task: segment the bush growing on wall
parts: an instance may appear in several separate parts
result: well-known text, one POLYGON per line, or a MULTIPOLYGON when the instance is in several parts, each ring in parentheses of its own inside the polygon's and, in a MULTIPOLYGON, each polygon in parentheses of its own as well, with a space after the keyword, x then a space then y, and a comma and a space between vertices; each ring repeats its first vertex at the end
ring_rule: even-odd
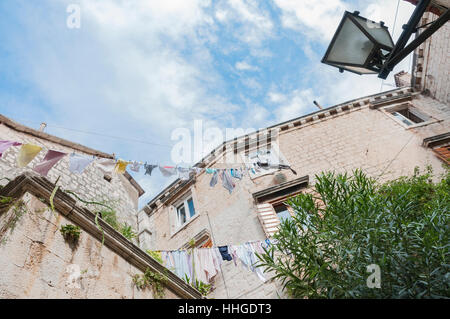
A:
POLYGON ((360 171, 355 171, 352 175, 327 173, 316 176, 315 195, 301 194, 289 200, 288 204, 294 209, 295 215, 292 219, 283 221, 279 231, 274 237, 278 242, 267 250, 265 254, 260 256, 260 264, 282 281, 287 292, 294 298, 435 298, 450 297, 449 247, 450 181, 449 170, 437 183, 433 183, 431 169, 421 174, 417 168, 412 176, 402 178, 380 185, 360 171), (367 279, 371 275, 366 267, 372 264, 378 265, 380 270, 380 288, 369 288, 367 279))

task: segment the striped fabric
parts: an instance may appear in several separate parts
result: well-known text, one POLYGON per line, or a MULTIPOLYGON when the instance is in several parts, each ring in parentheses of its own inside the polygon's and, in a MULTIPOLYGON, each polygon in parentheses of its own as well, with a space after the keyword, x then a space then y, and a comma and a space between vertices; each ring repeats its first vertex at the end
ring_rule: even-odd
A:
POLYGON ((262 203, 262 204, 257 205, 257 211, 258 217, 263 227, 265 233, 268 238, 272 237, 278 230, 278 226, 280 225, 280 222, 278 217, 273 209, 271 204, 266 203, 262 203))

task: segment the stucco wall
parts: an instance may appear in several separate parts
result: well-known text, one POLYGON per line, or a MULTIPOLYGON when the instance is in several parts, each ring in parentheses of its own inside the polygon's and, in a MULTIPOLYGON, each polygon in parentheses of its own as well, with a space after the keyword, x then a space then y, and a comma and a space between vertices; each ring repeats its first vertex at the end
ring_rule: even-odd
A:
MULTIPOLYGON (((59 230, 61 225, 74 224, 57 212, 54 213, 36 197, 30 194, 26 194, 23 198, 25 205, 21 217, 14 208, 0 215, 1 242, 0 247, 0 299, 13 298, 113 298, 121 299, 140 298, 154 299, 152 289, 139 290, 132 284, 132 276, 141 272, 126 260, 111 250, 105 245, 85 231, 82 231, 77 247, 71 247, 64 239, 59 230), (14 224, 10 222, 13 216, 20 216, 14 224)), ((165 298, 180 298, 170 290, 165 289, 165 298)))
MULTIPOLYGON (((327 170, 333 170, 337 172, 349 172, 357 168, 363 169, 366 173, 383 181, 411 174, 416 166, 423 168, 431 164, 437 174, 443 172, 442 163, 430 150, 421 146, 423 138, 449 131, 450 110, 448 106, 428 97, 416 96, 410 103, 440 121, 412 129, 407 129, 380 109, 370 109, 368 104, 294 128, 280 132, 277 142, 282 153, 289 163, 297 172, 297 177, 285 169, 282 173, 290 180, 306 175, 310 175, 310 185, 314 185, 314 175, 327 170)), ((198 216, 174 235, 171 227, 173 212, 170 205, 178 199, 174 197, 165 203, 159 203, 157 208, 149 216, 142 210, 139 215, 140 229, 147 228, 152 234, 142 233, 142 244, 151 249, 160 250, 179 249, 204 228, 212 233, 215 245, 239 244, 247 241, 265 239, 265 234, 256 213, 256 205, 251 194, 274 185, 274 173, 251 180, 247 175, 242 181, 236 181, 236 187, 231 195, 219 183, 212 189, 209 185, 211 175, 203 173, 198 175, 194 184, 185 190, 192 193, 198 216)), ((223 268, 225 283, 219 274, 214 281, 215 290, 210 296, 217 298, 277 298, 279 294, 283 297, 278 284, 269 282, 263 285, 256 275, 239 266, 235 267, 232 262, 225 262, 223 268)))
MULTIPOLYGON (((67 156, 51 169, 48 175, 48 179, 54 182, 60 177, 58 185, 64 189, 74 191, 81 198, 88 201, 102 201, 107 203, 115 209, 121 222, 126 222, 137 229, 137 220, 136 216, 139 196, 137 191, 123 175, 114 174, 110 182, 104 179, 104 173, 93 164, 90 164, 82 175, 69 172, 69 157, 67 156)), ((31 171, 34 166, 42 160, 46 153, 43 149, 34 160, 24 168, 18 168, 16 163, 18 154, 20 147, 10 147, 0 159, 0 177, 5 177, 12 179, 21 174, 27 171, 31 171)), ((25 143, 31 143, 49 149, 70 153, 74 152, 74 150, 64 146, 26 134, 16 131, 0 123, 0 140, 10 140, 25 143)), ((87 206, 95 211, 100 207, 91 206, 87 206)), ((6 184, 8 180, 1 180, 0 185, 6 184)), ((83 154, 82 152, 76 151, 77 154, 83 154)))

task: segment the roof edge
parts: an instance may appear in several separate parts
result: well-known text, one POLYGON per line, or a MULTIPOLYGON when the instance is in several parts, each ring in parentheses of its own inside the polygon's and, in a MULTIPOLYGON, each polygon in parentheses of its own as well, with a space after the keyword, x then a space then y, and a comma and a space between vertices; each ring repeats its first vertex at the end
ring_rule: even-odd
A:
MULTIPOLYGON (((57 137, 48 133, 42 132, 21 124, 1 114, 0 115, 0 123, 18 132, 33 136, 51 142, 94 156, 104 158, 114 159, 114 155, 99 151, 71 141, 57 137)), ((138 192, 140 197, 146 192, 127 171, 124 175, 130 183, 138 192)))
MULTIPOLYGON (((222 143, 215 148, 206 156, 199 161, 194 166, 200 167, 201 165, 211 161, 211 155, 218 156, 226 144, 237 141, 243 138, 248 138, 257 135, 266 130, 280 129, 281 128, 310 117, 312 118, 323 114, 330 116, 330 112, 339 108, 343 110, 346 108, 353 109, 355 105, 359 106, 372 103, 376 101, 378 103, 383 100, 389 100, 389 103, 393 103, 395 99, 391 99, 394 95, 398 97, 405 95, 410 95, 415 90, 410 86, 404 86, 406 87, 397 88, 378 93, 373 94, 354 99, 326 108, 310 113, 301 116, 293 119, 276 124, 268 127, 227 141, 222 143)), ((150 206, 157 202, 158 199, 167 193, 172 189, 176 189, 182 185, 181 180, 177 179, 166 187, 149 201, 145 205, 141 210, 145 211, 148 214, 151 210, 150 206)))

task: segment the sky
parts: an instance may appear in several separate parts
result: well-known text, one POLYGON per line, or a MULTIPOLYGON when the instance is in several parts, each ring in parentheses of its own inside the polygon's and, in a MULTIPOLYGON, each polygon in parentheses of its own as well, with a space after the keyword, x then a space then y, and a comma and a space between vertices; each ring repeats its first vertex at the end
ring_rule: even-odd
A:
MULTIPOLYGON (((172 132, 178 128, 193 129, 194 120, 201 120, 204 128, 262 128, 316 111, 315 100, 325 107, 394 88, 393 74, 402 70, 410 71, 412 57, 405 58, 384 82, 375 75, 361 76, 347 72, 339 73, 337 69, 320 62, 345 11, 360 11, 360 15, 376 21, 385 21, 395 42, 415 7, 406 1, 390 0, 272 0, 265 1, 245 0, 169 0, 165 1, 121 0, 9 0, 0 2, 0 113, 30 127, 39 128, 41 122, 47 123, 46 132, 129 160, 171 165, 171 149, 177 141, 172 139, 172 132), (80 5, 80 28, 69 28, 67 7, 72 4, 80 5)), ((173 181, 156 173, 151 176, 130 172, 147 193, 140 200, 141 207, 173 181)))

